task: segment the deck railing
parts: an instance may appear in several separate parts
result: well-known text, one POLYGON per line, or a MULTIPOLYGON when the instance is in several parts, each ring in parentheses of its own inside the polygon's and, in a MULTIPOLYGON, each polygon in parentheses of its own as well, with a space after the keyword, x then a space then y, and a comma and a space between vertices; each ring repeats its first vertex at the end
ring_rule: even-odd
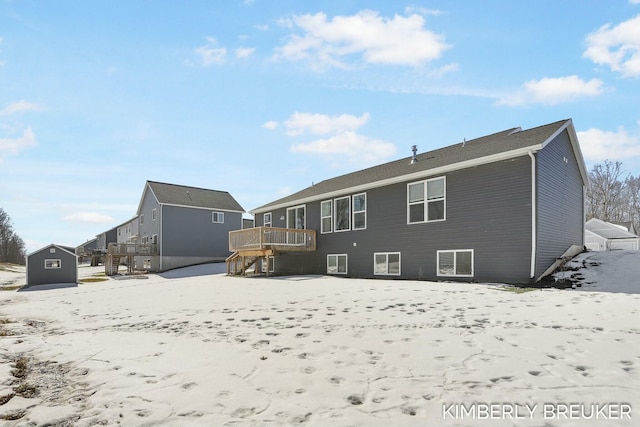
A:
POLYGON ((158 244, 126 243, 109 243, 108 245, 107 254, 125 256, 150 255, 158 255, 158 244))
POLYGON ((268 227, 257 227, 246 229, 233 231, 229 232, 229 249, 231 252, 269 249, 280 251, 316 251, 316 230, 297 229, 268 227))

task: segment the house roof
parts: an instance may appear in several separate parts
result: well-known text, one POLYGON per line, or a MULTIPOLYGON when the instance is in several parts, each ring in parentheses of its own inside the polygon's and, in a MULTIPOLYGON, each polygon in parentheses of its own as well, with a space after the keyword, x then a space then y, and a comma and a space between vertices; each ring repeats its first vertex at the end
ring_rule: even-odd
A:
POLYGON ((151 181, 147 181, 147 185, 144 189, 150 188, 155 197, 160 204, 224 210, 224 211, 245 212, 239 204, 228 192, 166 183, 151 181))
POLYGON ((530 151, 535 152, 541 149, 561 132, 567 128, 578 161, 583 180, 587 182, 587 174, 571 120, 567 119, 526 130, 514 128, 417 155, 417 162, 411 163, 412 156, 319 182, 298 192, 252 210, 251 213, 261 213, 272 209, 304 203, 323 197, 329 197, 343 193, 364 190, 407 180, 416 179, 450 171, 525 155, 530 151))
POLYGON ((639 238, 634 234, 629 232, 617 225, 594 218, 593 218, 585 223, 585 229, 597 235, 607 239, 618 239, 639 238))
POLYGON ((46 246, 45 246, 26 255, 26 257, 29 257, 33 255, 46 250, 53 247, 62 250, 63 252, 67 252, 69 255, 76 256, 75 252, 75 248, 70 247, 61 245, 54 244, 50 244, 46 246))

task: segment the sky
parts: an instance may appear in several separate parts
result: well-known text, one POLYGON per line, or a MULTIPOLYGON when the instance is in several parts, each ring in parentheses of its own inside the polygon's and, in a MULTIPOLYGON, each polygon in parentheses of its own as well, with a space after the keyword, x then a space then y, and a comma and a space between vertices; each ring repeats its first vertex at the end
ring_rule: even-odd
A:
POLYGON ((518 126, 524 129, 572 118, 588 169, 605 160, 621 161, 625 175, 640 176, 640 0, 435 1, 296 1, 292 0, 190 1, 139 0, 87 1, 0 0, 0 207, 11 217, 14 228, 30 252, 50 243, 76 246, 135 216, 146 180, 228 191, 247 211, 326 179, 411 155, 412 144, 421 153, 518 126))

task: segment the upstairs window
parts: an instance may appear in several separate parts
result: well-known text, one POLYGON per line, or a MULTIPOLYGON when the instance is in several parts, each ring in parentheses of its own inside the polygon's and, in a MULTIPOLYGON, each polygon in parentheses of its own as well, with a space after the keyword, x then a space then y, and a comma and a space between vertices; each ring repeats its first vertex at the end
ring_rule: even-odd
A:
POLYGON ((144 214, 141 214, 139 218, 139 222, 141 226, 142 225, 144 224, 144 214))
POLYGON ((212 222, 215 223, 224 223, 224 213, 222 212, 212 212, 212 222))
POLYGON ((269 213, 265 213, 263 216, 263 226, 266 227, 272 227, 272 214, 270 211, 269 213))
POLYGON ((152 211, 152 221, 156 221, 157 219, 157 210, 155 207, 152 211))
POLYGON ((321 233, 328 233, 332 232, 332 200, 329 200, 321 202, 321 233))
POLYGON ((361 193, 353 196, 353 230, 366 229, 366 193, 361 193))
POLYGON ((446 182, 444 177, 440 177, 419 182, 408 184, 408 223, 418 223, 445 220, 446 182))
POLYGON ((351 225, 350 221, 351 217, 350 208, 350 202, 351 198, 348 196, 336 199, 335 200, 335 231, 346 231, 351 229, 351 225))

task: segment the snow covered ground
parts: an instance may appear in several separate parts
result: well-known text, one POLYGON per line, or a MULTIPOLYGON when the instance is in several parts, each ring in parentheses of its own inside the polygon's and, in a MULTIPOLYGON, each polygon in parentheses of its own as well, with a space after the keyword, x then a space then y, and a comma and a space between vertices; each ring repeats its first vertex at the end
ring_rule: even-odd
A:
MULTIPOLYGON (((523 292, 497 285, 349 279, 330 277, 233 278, 224 276, 224 265, 214 264, 183 269, 141 279, 115 280, 44 290, 0 291, 0 421, 5 426, 121 425, 126 426, 269 426, 292 425, 327 426, 640 426, 640 253, 585 253, 575 264, 583 285, 575 290, 546 289, 523 292)), ((12 281, 21 273, 0 271, 0 284, 12 281)), ((80 267, 81 278, 101 272, 102 268, 80 267)))

